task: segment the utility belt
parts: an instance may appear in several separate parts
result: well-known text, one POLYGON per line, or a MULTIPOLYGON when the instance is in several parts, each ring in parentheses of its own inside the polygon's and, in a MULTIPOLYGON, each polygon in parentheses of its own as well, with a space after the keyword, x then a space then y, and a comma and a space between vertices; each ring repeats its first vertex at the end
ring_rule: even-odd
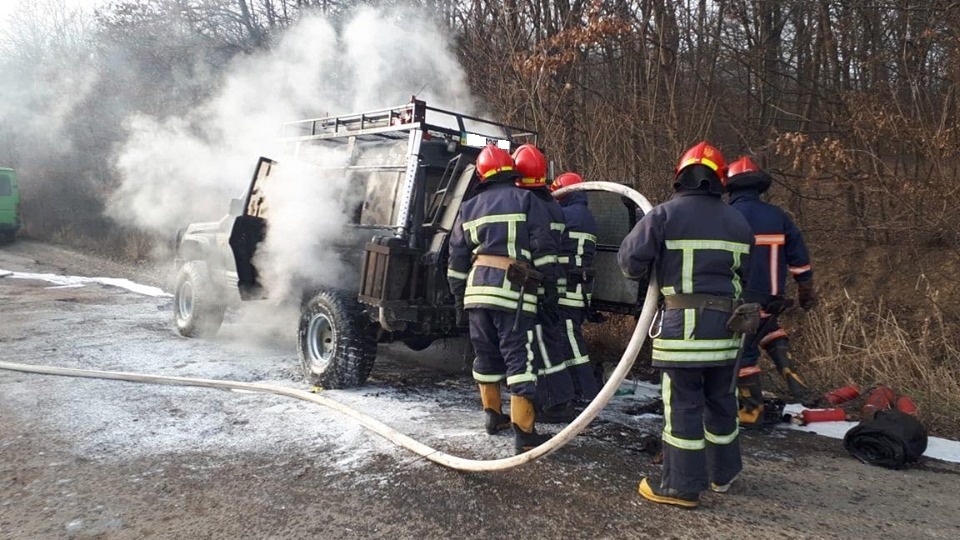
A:
POLYGON ((480 254, 474 256, 473 262, 473 266, 487 267, 499 269, 504 271, 508 280, 512 283, 519 285, 525 290, 535 290, 539 287, 543 280, 543 274, 533 268, 531 264, 504 256, 480 254))
POLYGON ((697 309, 695 310, 710 310, 728 313, 733 313, 738 307, 744 303, 743 300, 706 294, 677 294, 669 295, 664 297, 664 307, 668 310, 697 309))

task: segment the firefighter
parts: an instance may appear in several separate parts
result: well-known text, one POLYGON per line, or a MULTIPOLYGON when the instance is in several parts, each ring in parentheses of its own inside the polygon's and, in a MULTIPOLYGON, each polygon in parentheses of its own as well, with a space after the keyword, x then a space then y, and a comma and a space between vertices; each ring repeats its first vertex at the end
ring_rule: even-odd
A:
POLYGON ((736 395, 730 389, 740 342, 739 336, 727 329, 727 322, 737 305, 746 278, 753 235, 744 217, 721 201, 724 190, 724 159, 718 150, 704 141, 684 152, 676 169, 674 197, 645 215, 623 241, 618 256, 620 267, 629 279, 644 281, 654 269, 664 296, 664 306, 653 326, 653 365, 662 369, 662 394, 664 406, 663 451, 663 471, 661 479, 643 478, 638 492, 650 501, 690 508, 698 507, 700 493, 708 488, 725 493, 742 468, 738 436, 736 395))
POLYGON ((458 323, 468 316, 470 338, 476 352, 473 373, 478 384, 486 419, 486 431, 492 435, 512 425, 518 454, 537 446, 549 438, 536 432, 534 401, 537 395, 537 377, 533 353, 535 316, 538 311, 536 289, 541 283, 555 285, 557 277, 556 253, 558 248, 550 229, 550 218, 541 202, 529 191, 517 189, 514 184, 519 176, 509 153, 490 144, 479 153, 476 166, 479 179, 478 194, 461 205, 460 212, 450 236, 448 278, 451 290, 456 298, 458 323), (505 382, 511 392, 510 416, 503 415, 501 407, 501 382, 505 382))
POLYGON ((741 213, 750 225, 755 236, 755 250, 751 258, 750 281, 745 284, 745 297, 763 305, 762 322, 757 334, 748 340, 743 356, 739 377, 740 411, 739 416, 741 425, 747 426, 760 423, 763 407, 761 371, 757 366, 763 348, 784 378, 792 396, 802 401, 809 401, 810 393, 796 372, 789 356, 789 340, 787 334, 779 325, 778 316, 786 306, 784 294, 786 277, 788 273, 797 281, 799 305, 809 310, 816 302, 809 255, 801 233, 787 213, 777 206, 762 201, 760 195, 768 190, 771 184, 771 177, 763 171, 748 157, 743 157, 729 165, 726 189, 730 194, 730 205, 741 213))
MULTIPOLYGON (((573 401, 575 396, 573 382, 564 360, 563 344, 560 335, 559 301, 561 296, 560 271, 561 266, 557 264, 558 279, 550 283, 545 283, 539 294, 540 308, 537 314, 537 323, 534 328, 535 345, 534 350, 537 359, 538 375, 537 395, 538 417, 543 423, 562 423, 571 421, 577 416, 573 401)), ((513 157, 520 177, 516 182, 517 187, 532 193, 549 215, 552 240, 557 249, 552 255, 553 261, 557 263, 563 232, 565 227, 563 210, 550 193, 546 183, 547 161, 541 151, 531 144, 524 144, 514 152, 513 157)))
MULTIPOLYGON (((589 209, 587 195, 583 192, 573 192, 558 199, 563 211, 565 225, 561 245, 559 262, 564 272, 561 276, 561 296, 559 300, 560 330, 564 338, 565 364, 573 380, 576 398, 583 401, 590 401, 597 395, 602 385, 602 381, 591 364, 582 330, 582 326, 587 316, 593 283, 593 263, 596 251, 597 237, 597 226, 593 215, 589 209)), ((568 171, 558 176, 550 185, 551 192, 583 182, 582 176, 568 171)))

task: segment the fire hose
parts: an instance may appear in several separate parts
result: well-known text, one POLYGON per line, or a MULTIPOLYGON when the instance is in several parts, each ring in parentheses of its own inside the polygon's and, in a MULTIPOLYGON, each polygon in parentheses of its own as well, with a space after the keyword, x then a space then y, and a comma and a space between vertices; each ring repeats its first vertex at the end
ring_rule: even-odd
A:
MULTIPOLYGON (((651 276, 641 314, 630 340, 617 366, 597 396, 572 422, 542 445, 522 454, 505 458, 489 460, 476 460, 451 455, 414 439, 369 416, 333 399, 304 390, 269 384, 120 372, 31 365, 0 361, 0 369, 29 373, 63 376, 234 390, 280 395, 315 403, 339 412, 355 420, 362 426, 390 441, 430 461, 452 469, 468 472, 489 472, 506 470, 526 464, 560 449, 585 429, 609 402, 629 372, 640 350, 657 309, 658 287, 655 276, 651 276)), ((645 213, 653 209, 647 199, 633 190, 619 184, 608 182, 585 182, 558 190, 554 195, 559 196, 576 191, 607 191, 629 198, 645 213)))

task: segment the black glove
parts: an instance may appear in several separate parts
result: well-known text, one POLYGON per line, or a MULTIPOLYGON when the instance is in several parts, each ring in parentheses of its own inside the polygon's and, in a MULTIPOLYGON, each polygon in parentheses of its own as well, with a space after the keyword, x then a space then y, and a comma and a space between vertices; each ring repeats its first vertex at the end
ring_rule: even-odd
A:
POLYGON ((798 282, 798 300, 800 307, 806 310, 812 309, 818 302, 818 297, 814 288, 813 279, 801 282, 798 282))

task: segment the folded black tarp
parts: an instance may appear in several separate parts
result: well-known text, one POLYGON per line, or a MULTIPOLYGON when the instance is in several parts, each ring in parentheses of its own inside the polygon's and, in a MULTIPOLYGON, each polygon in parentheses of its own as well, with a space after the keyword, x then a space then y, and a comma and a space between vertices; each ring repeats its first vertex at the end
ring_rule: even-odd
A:
POLYGON ((879 411, 873 420, 863 422, 848 431, 844 438, 844 445, 850 454, 865 463, 895 469, 902 469, 912 462, 917 462, 926 449, 928 440, 926 428, 915 418, 898 410, 879 411))

